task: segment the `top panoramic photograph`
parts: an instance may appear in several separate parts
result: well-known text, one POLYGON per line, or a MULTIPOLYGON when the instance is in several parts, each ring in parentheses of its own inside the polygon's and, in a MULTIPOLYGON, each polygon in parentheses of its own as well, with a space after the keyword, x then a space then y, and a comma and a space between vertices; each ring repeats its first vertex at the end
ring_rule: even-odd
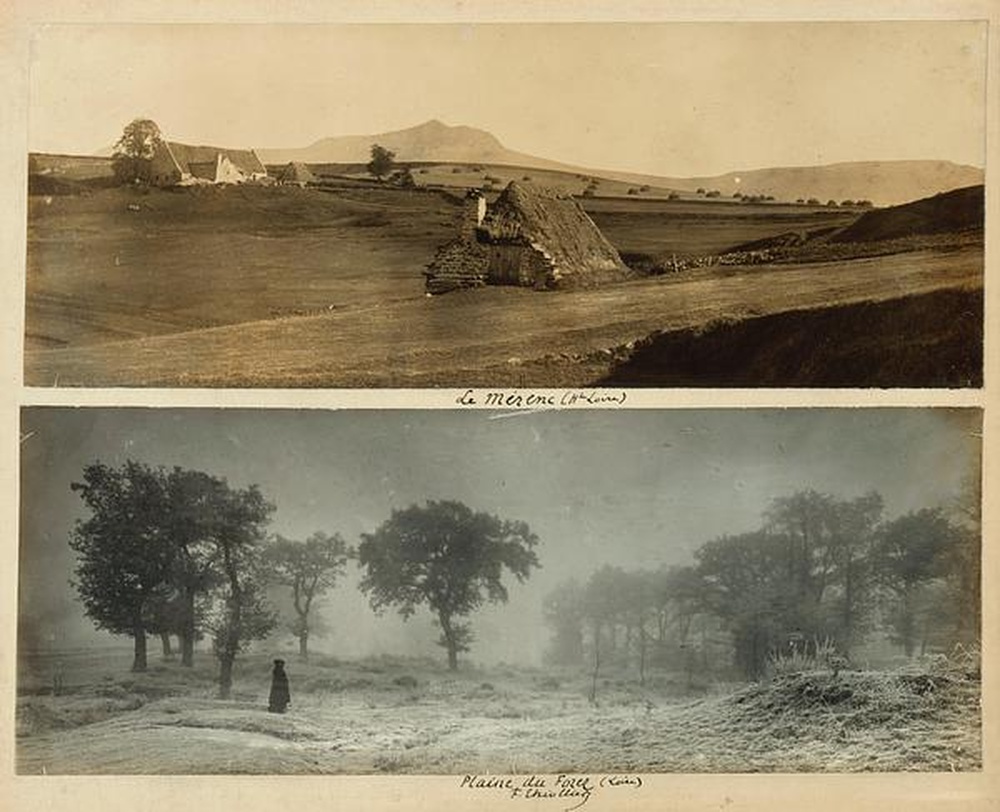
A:
POLYGON ((803 387, 980 388, 983 376, 986 23, 930 22, 302 25, 55 25, 36 29, 30 58, 24 383, 36 387, 803 387))

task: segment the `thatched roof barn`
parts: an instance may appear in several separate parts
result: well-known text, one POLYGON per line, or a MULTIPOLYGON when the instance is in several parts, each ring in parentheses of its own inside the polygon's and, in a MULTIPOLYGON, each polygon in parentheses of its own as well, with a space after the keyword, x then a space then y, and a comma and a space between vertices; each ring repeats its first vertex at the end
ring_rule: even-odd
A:
POLYGON ((150 172, 153 182, 159 185, 169 185, 191 183, 239 183, 264 178, 267 174, 266 169, 253 150, 242 150, 205 146, 194 146, 171 141, 160 141, 156 146, 151 162, 150 172))
POLYGON ((438 293, 461 287, 474 287, 488 284, 525 286, 540 289, 593 286, 629 278, 632 274, 614 249, 575 199, 549 190, 512 181, 483 215, 479 200, 473 196, 467 199, 465 225, 461 236, 441 247, 425 272, 427 292, 438 293))
POLYGON ((277 181, 282 184, 304 186, 317 180, 315 175, 311 171, 306 164, 299 162, 289 162, 281 171, 278 175, 277 181))

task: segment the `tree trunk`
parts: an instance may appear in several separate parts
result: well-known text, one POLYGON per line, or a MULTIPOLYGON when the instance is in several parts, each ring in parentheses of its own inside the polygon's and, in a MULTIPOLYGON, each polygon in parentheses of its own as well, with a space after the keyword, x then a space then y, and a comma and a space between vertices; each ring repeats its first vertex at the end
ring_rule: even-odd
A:
POLYGON ((439 612, 439 622, 442 629, 442 633, 447 650, 448 658, 448 666, 449 670, 453 671, 457 670, 458 665, 457 658, 458 654, 457 647, 450 621, 450 615, 443 612, 439 612))
POLYGON ((137 624, 133 632, 134 644, 134 658, 131 670, 133 672, 145 672, 147 669, 147 641, 145 631, 141 624, 137 624))
POLYGON ((646 637, 644 627, 640 627, 639 634, 639 641, 640 653, 639 663, 640 685, 645 686, 646 652, 646 637))
POLYGON ((299 641, 299 655, 302 660, 308 660, 308 639, 309 633, 307 628, 303 628, 299 633, 298 637, 299 641))
POLYGON ((903 617, 901 621, 901 636, 907 658, 912 658, 914 652, 915 644, 914 613, 912 604, 913 602, 909 589, 904 596, 903 601, 903 617))
POLYGON ((185 667, 193 667, 194 639, 194 634, 186 630, 179 635, 180 639, 181 655, 181 665, 185 667))
POLYGON ((590 703, 596 703, 597 686, 600 666, 600 635, 601 629, 600 624, 596 624, 594 630, 594 667, 592 675, 592 685, 590 695, 590 703))
POLYGON ((231 693, 232 683, 232 673, 235 656, 228 653, 222 653, 220 657, 219 690, 219 697, 222 699, 229 699, 231 693))
POLYGON ((173 653, 170 636, 170 632, 160 632, 160 637, 162 649, 162 655, 164 659, 172 659, 173 653))
POLYGON ((180 633, 181 655, 181 665, 185 667, 193 667, 194 644, 196 635, 195 620, 195 594, 193 589, 187 588, 184 593, 184 608, 182 628, 180 633))

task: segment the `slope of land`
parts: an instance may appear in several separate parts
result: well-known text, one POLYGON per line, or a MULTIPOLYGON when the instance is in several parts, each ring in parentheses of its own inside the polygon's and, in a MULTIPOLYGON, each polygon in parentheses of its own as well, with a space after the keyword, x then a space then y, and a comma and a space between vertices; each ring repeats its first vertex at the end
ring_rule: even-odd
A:
POLYGON ((982 290, 945 290, 889 300, 792 311, 736 321, 720 321, 697 328, 657 334, 642 341, 600 381, 605 386, 699 387, 716 386, 905 387, 916 381, 936 381, 938 386, 977 387, 982 385, 983 345, 983 299, 982 290))
MULTIPOLYGON (((456 234, 461 198, 443 192, 381 188, 368 184, 319 190, 290 187, 196 187, 174 190, 105 189, 93 193, 29 197, 26 347, 40 349, 132 338, 363 306, 381 306, 424 296, 422 271, 438 247, 456 234)), ((592 199, 586 201, 588 212, 623 254, 705 253, 779 230, 830 227, 848 224, 857 213, 837 210, 695 202, 592 199)))
MULTIPOLYGON (((692 328, 724 319, 735 320, 785 311, 889 299, 953 287, 977 288, 982 285, 983 250, 974 246, 952 251, 922 251, 843 263, 763 266, 714 269, 593 289, 543 295, 527 289, 498 287, 339 309, 322 315, 284 318, 125 341, 25 352, 26 380, 30 385, 144 386, 179 385, 230 386, 419 386, 514 385, 581 386, 604 376, 619 347, 629 353, 637 341, 653 333, 692 328), (595 367, 578 361, 581 357, 598 359, 595 367)), ((912 385, 941 386, 942 380, 912 381, 912 385)), ((913 340, 918 342, 921 325, 911 325, 913 340)))
POLYGON ((394 151, 401 162, 458 162, 505 165, 530 169, 542 169, 604 178, 635 186, 643 185, 694 192, 699 188, 718 191, 727 198, 735 193, 771 195, 781 200, 816 199, 821 200, 868 199, 879 205, 893 204, 928 196, 939 192, 983 182, 983 171, 979 168, 942 161, 881 161, 840 163, 822 166, 751 169, 704 177, 671 177, 619 171, 610 166, 600 169, 581 167, 509 150, 492 133, 466 126, 451 126, 433 120, 411 128, 385 133, 325 138, 309 146, 295 149, 259 149, 258 154, 265 163, 366 163, 372 143, 378 143, 394 151))
POLYGON ((70 678, 57 697, 40 684, 19 683, 16 750, 17 771, 22 774, 369 773, 478 774, 516 773, 964 771, 982 768, 978 674, 921 662, 893 672, 805 672, 743 687, 692 685, 682 675, 655 671, 641 688, 633 675, 611 674, 599 681, 596 704, 588 701, 590 679, 583 672, 553 672, 507 666, 449 672, 433 661, 383 658, 353 663, 315 656, 308 666, 288 656, 293 705, 285 716, 267 713, 268 657, 256 654, 239 660, 233 699, 215 699, 212 681, 216 664, 206 655, 187 673, 174 663, 155 665, 148 674, 121 676, 127 657, 105 657, 83 674, 77 660, 63 658, 70 678))
POLYGON ((848 227, 832 236, 832 242, 866 242, 888 240, 907 236, 982 229, 984 225, 985 190, 983 184, 951 191, 890 208, 866 212, 848 227))

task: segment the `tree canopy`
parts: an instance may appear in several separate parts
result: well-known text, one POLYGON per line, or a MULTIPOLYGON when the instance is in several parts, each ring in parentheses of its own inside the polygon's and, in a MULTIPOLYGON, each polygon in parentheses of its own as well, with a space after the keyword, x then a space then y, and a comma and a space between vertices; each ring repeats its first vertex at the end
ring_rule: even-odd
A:
POLYGON ((211 634, 220 663, 220 692, 227 696, 235 657, 248 641, 265 636, 274 625, 274 615, 264 600, 260 552, 266 523, 274 509, 256 486, 234 489, 223 479, 200 472, 176 468, 170 471, 129 460, 117 468, 98 462, 84 467, 82 481, 71 486, 81 497, 92 515, 76 524, 69 543, 78 556, 75 585, 87 613, 99 628, 133 637, 135 644, 134 670, 146 669, 146 634, 179 634, 186 652, 193 643, 199 619, 211 634))
POLYGON ((113 149, 112 164, 114 172, 119 181, 124 183, 141 182, 148 182, 150 178, 150 164, 158 146, 162 141, 161 131, 157 123, 149 119, 138 118, 127 124, 113 149))
POLYGON ((78 555, 74 584, 87 614, 97 626, 114 634, 125 634, 134 637, 133 671, 146 670, 146 631, 154 622, 155 598, 166 582, 175 553, 161 522, 166 507, 159 472, 138 462, 128 461, 118 469, 97 462, 84 467, 82 480, 71 485, 91 512, 90 517, 77 523, 71 535, 70 546, 78 555))
POLYGON ((449 668, 456 669, 458 652, 467 651, 472 638, 468 624, 458 621, 488 602, 507 602, 508 592, 502 578, 505 569, 522 583, 539 564, 535 549, 538 539, 525 522, 504 520, 484 512, 476 512, 457 501, 428 501, 424 507, 414 506, 396 511, 372 534, 363 534, 358 551, 359 562, 365 571, 360 585, 377 612, 394 605, 405 619, 410 617, 420 605, 426 605, 436 616, 442 631, 440 644, 448 650, 449 668))
POLYGON ((368 171, 380 181, 391 173, 395 166, 395 153, 384 147, 378 144, 373 144, 370 151, 371 159, 367 165, 368 171))
POLYGON ((299 654, 305 660, 308 656, 308 641, 311 629, 310 616, 314 600, 333 587, 343 573, 352 552, 338 533, 331 536, 318 531, 304 541, 291 540, 278 535, 266 549, 265 556, 269 577, 272 582, 290 587, 292 591, 292 603, 296 616, 292 629, 299 641, 299 654))

